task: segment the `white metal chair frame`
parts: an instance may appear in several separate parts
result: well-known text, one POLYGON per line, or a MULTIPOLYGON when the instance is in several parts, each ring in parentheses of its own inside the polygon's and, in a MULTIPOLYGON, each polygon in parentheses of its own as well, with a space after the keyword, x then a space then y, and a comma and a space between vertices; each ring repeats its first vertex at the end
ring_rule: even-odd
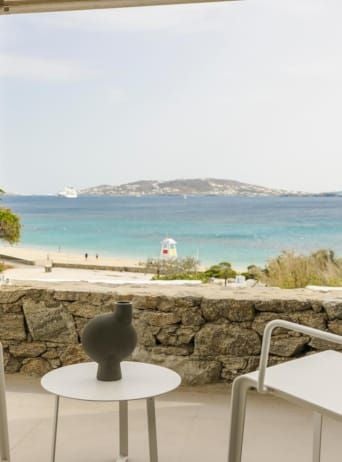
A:
POLYGON ((10 457, 9 438, 8 431, 7 408, 6 403, 5 380, 4 367, 3 348, 0 342, 0 462, 10 462, 10 457))
MULTIPOLYGON (((279 327, 298 332, 313 337, 338 344, 342 344, 342 336, 337 335, 305 326, 282 320, 275 320, 268 323, 265 328, 262 345, 257 381, 243 375, 234 380, 232 388, 232 393, 230 415, 230 427, 228 457, 228 462, 241 462, 244 426, 245 420, 247 394, 250 389, 256 389, 257 392, 265 394, 271 391, 264 385, 268 361, 272 333, 275 328, 279 327)), ((320 462, 321 456, 322 414, 314 411, 314 422, 312 462, 320 462)))

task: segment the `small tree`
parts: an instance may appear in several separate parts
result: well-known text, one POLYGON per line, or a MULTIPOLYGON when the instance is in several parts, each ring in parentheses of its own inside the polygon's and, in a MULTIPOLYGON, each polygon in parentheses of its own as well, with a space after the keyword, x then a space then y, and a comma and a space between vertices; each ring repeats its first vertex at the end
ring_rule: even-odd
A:
POLYGON ((211 266, 205 273, 208 277, 212 277, 222 279, 224 279, 225 287, 227 284, 227 282, 229 278, 234 277, 236 276, 236 272, 232 269, 230 262, 220 262, 219 264, 211 266))
MULTIPOLYGON (((19 241, 20 237, 21 226, 19 217, 10 210, 11 209, 0 207, 0 239, 12 244, 19 241)), ((0 189, 0 196, 5 192, 0 189)))

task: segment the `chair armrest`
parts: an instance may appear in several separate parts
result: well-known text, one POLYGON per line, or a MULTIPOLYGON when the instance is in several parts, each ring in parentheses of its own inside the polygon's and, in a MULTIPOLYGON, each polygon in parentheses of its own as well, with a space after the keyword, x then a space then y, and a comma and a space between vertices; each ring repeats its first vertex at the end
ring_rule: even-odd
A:
POLYGON ((261 353, 260 357, 257 390, 261 393, 267 391, 264 385, 266 369, 268 362, 270 345, 272 333, 275 328, 280 327, 305 334, 311 337, 315 337, 323 340, 335 343, 342 345, 342 336, 323 331, 302 325, 283 320, 273 320, 267 324, 265 328, 263 337, 261 353))

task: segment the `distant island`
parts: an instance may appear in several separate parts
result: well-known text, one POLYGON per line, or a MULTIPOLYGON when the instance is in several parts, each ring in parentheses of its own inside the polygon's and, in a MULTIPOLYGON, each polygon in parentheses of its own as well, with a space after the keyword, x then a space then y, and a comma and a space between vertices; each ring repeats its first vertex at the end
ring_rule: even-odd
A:
POLYGON ((280 189, 274 189, 227 179, 206 178, 202 179, 178 179, 167 181, 160 181, 146 180, 117 185, 101 185, 83 189, 78 191, 78 195, 91 196, 154 196, 169 195, 174 196, 178 195, 187 196, 243 196, 247 197, 268 196, 335 196, 342 195, 342 192, 335 192, 316 194, 312 194, 299 191, 292 191, 280 189))

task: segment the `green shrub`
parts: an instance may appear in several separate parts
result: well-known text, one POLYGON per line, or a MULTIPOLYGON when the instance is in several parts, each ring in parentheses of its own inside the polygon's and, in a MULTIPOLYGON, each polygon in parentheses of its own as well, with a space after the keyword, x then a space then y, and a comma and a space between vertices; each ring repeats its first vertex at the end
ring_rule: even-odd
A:
POLYGON ((333 251, 329 250, 319 250, 309 255, 302 255, 291 252, 285 252, 268 262, 264 269, 256 267, 249 267, 249 274, 253 274, 254 278, 265 283, 270 286, 275 286, 283 288, 302 288, 311 285, 337 286, 342 285, 342 263, 340 259, 336 259, 333 251))
MULTIPOLYGON (((8 242, 12 244, 18 242, 20 238, 21 225, 19 217, 10 210, 6 208, 0 207, 0 239, 8 242)), ((0 188, 0 196, 5 192, 0 188)))

